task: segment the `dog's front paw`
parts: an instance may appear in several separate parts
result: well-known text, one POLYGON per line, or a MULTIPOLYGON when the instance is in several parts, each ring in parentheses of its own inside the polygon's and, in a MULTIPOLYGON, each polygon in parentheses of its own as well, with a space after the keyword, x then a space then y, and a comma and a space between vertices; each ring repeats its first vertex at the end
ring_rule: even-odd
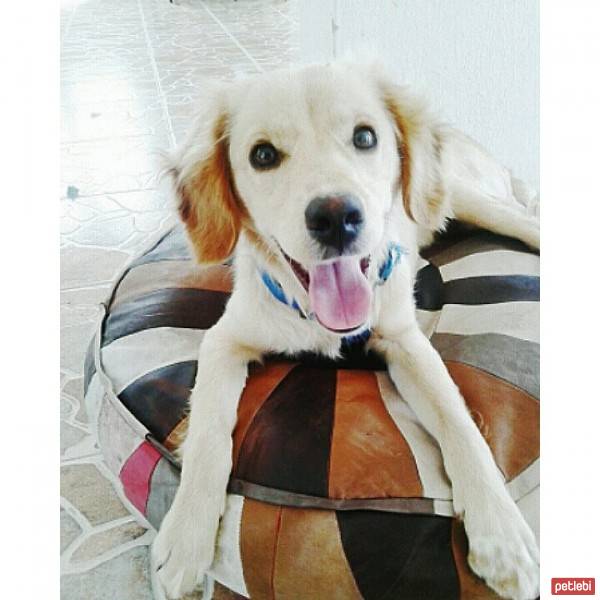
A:
POLYGON ((465 528, 469 542, 468 562, 472 570, 484 580, 501 597, 513 600, 533 600, 539 596, 539 553, 535 537, 516 506, 510 499, 491 509, 476 509, 473 513, 465 512, 465 528))
POLYGON ((152 545, 152 561, 159 582, 168 598, 173 599, 179 598, 192 591, 202 583, 205 573, 213 561, 215 538, 212 527, 199 527, 197 521, 193 521, 186 515, 172 509, 166 516, 152 545))

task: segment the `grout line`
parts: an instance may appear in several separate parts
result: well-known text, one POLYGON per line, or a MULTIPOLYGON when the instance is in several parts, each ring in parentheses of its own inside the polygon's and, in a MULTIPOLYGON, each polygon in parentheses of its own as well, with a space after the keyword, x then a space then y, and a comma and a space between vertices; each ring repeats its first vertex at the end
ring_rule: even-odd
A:
MULTIPOLYGON (((101 288, 106 287, 112 283, 113 279, 107 280, 102 280, 96 284, 96 282, 89 285, 74 286, 66 287, 60 289, 61 292, 75 292, 82 291, 95 290, 101 288)), ((82 247, 73 243, 73 247, 82 247)), ((91 303, 95 306, 100 303, 91 303)), ((94 248, 98 248, 95 245, 94 248)))
POLYGON ((211 17, 221 28, 224 32, 244 54, 260 72, 264 72, 264 70, 249 53, 246 49, 228 29, 222 22, 208 7, 203 0, 200 0, 200 3, 205 10, 211 17))
MULTIPOLYGON (((159 191, 156 187, 137 187, 135 188, 126 189, 111 191, 107 191, 91 193, 82 194, 77 196, 74 201, 76 201, 81 198, 92 198, 102 196, 110 196, 116 194, 127 194, 136 192, 140 192, 159 191)), ((69 201, 73 201, 72 199, 67 196, 61 196, 59 200, 69 201)))
POLYGON ((60 41, 62 42, 66 42, 68 38, 73 20, 78 7, 77 3, 73 8, 71 14, 70 14, 68 22, 65 29, 64 38, 60 41))
MULTIPOLYGON (((70 420, 65 419, 61 419, 61 424, 64 423, 69 425, 75 428, 88 435, 91 435, 91 431, 89 425, 74 420, 75 414, 69 417, 70 420)), ((77 443, 65 449, 65 452, 77 445, 77 443)), ((68 458, 64 460, 69 460, 68 458)), ((81 408, 80 406, 77 408, 81 408)))
MULTIPOLYGON (((97 451, 79 455, 68 458, 61 457, 60 467, 69 466, 83 464, 88 464, 88 461, 100 455, 98 449, 97 451)), ((78 444, 72 446, 64 451, 67 452, 78 444)), ((94 435, 90 433, 89 436, 91 437, 94 435)))
MULTIPOLYGON (((139 546, 148 546, 154 538, 154 532, 147 531, 138 537, 122 544, 115 546, 96 556, 87 560, 72 562, 72 558, 76 551, 91 537, 97 532, 92 530, 86 537, 82 539, 78 538, 79 542, 75 547, 76 540, 65 551, 61 558, 61 574, 65 575, 80 574, 91 570, 106 562, 115 558, 139 546)), ((132 520, 124 523, 136 521, 132 520)))
POLYGON ((164 92, 160 80, 159 73, 153 49, 150 38, 146 21, 141 2, 141 0, 137 0, 138 7, 141 19, 147 46, 147 49, 151 64, 155 80, 156 87, 158 92, 159 98, 167 124, 170 146, 171 151, 176 145, 176 139, 173 128, 164 92))
POLYGON ((288 15, 283 12, 278 8, 277 7, 273 7, 276 12, 282 17, 290 23, 294 25, 296 25, 295 21, 288 15))
POLYGON ((66 511, 68 515, 72 517, 78 525, 82 531, 82 534, 84 534, 91 530, 92 530, 92 526, 88 520, 68 499, 61 495, 60 500, 60 506, 66 511))
POLYGON ((67 375, 71 378, 77 378, 83 376, 83 371, 79 373, 74 371, 68 367, 64 365, 61 365, 60 368, 63 373, 67 375))
MULTIPOLYGON (((99 460, 103 460, 103 456, 100 450, 94 453, 85 455, 70 457, 72 458, 61 459, 60 467, 68 466, 87 465, 93 464, 92 465, 96 466, 99 460)), ((93 433, 90 435, 94 435, 93 433)))
MULTIPOLYGON (((68 239, 60 242, 60 250, 66 250, 70 248, 85 250, 91 249, 107 252, 118 252, 126 255, 128 259, 136 256, 137 251, 135 247, 138 244, 133 244, 130 250, 120 245, 119 247, 87 243, 79 243, 68 239)), ((105 286, 114 283, 114 279, 108 280, 98 280, 93 282, 93 284, 81 286, 77 286, 65 288, 61 288, 61 292, 81 291, 89 288, 105 286)), ((151 231, 148 236, 153 235, 151 231)), ((97 303, 92 303, 93 305, 97 305, 97 303)))
POLYGON ((81 199, 94 198, 101 196, 108 196, 125 194, 129 194, 139 192, 157 191, 157 188, 143 188, 137 187, 135 188, 123 189, 112 191, 95 192, 82 194, 77 195, 74 199, 67 196, 61 196, 60 200, 67 202, 77 202, 81 199))
POLYGON ((332 57, 334 60, 338 57, 339 51, 339 40, 338 31, 339 27, 338 22, 338 0, 333 0, 333 14, 331 20, 332 49, 332 57))
MULTIPOLYGON (((86 143, 109 142, 132 139, 147 138, 159 138, 162 132, 155 131, 157 132, 141 133, 119 134, 102 136, 68 139, 60 139, 60 146, 61 148, 73 145, 81 145, 86 143)), ((60 108, 63 110, 64 106, 60 108)))

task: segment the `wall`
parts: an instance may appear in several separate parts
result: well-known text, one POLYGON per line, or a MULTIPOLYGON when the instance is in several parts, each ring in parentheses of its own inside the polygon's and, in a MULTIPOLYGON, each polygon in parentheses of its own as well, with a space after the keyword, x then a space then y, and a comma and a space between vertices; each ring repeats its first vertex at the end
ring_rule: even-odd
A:
POLYGON ((428 96, 432 105, 444 119, 474 137, 517 175, 535 188, 539 186, 539 8, 537 0, 299 0, 300 42, 301 55, 304 61, 326 61, 349 52, 381 55, 399 81, 409 83, 428 96))

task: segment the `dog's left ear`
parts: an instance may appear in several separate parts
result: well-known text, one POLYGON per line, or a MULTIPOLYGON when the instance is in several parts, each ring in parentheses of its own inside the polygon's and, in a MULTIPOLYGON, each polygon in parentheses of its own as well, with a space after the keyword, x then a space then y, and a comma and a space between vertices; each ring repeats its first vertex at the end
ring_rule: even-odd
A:
POLYGON ((169 171, 172 175, 178 200, 178 211, 185 225, 197 259, 202 263, 219 263, 228 258, 236 246, 245 215, 245 210, 237 194, 229 159, 229 127, 224 90, 217 88, 206 93, 203 105, 188 137, 172 160, 169 171))
POLYGON ((394 84, 384 77, 379 77, 379 87, 382 99, 395 125, 400 159, 400 184, 405 211, 414 221, 430 230, 438 230, 443 228, 447 219, 451 216, 450 204, 444 185, 441 161, 443 134, 437 120, 433 117, 424 101, 404 86, 394 84))

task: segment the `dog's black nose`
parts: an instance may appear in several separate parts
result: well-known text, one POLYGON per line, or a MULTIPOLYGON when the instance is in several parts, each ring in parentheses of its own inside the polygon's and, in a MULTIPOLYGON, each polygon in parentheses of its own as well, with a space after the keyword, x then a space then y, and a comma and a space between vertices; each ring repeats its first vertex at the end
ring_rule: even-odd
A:
POLYGON ((362 229, 364 219, 360 201, 352 195, 333 195, 314 198, 305 209, 305 218, 306 226, 312 237, 326 247, 337 250, 340 255, 352 244, 362 229))

